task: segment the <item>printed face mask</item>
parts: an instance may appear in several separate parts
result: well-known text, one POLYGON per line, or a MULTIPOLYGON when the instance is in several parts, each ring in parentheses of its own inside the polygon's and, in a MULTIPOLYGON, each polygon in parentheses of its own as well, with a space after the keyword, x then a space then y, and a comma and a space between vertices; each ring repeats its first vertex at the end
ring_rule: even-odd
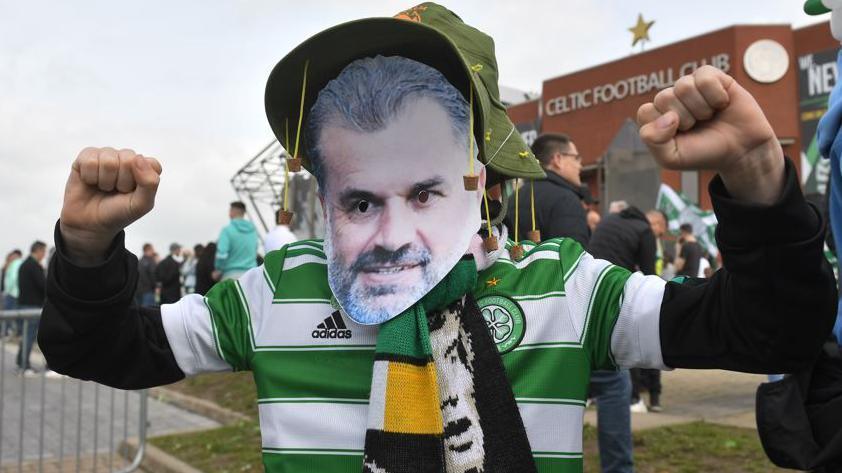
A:
POLYGON ((472 237, 479 228, 481 191, 465 191, 462 177, 467 167, 467 144, 456 138, 450 116, 436 100, 421 97, 406 100, 384 128, 371 132, 328 124, 321 130, 319 147, 325 171, 323 195, 327 225, 324 248, 327 256, 329 285, 340 305, 350 318, 361 324, 379 324, 392 318, 411 306, 442 280, 468 249, 472 237))

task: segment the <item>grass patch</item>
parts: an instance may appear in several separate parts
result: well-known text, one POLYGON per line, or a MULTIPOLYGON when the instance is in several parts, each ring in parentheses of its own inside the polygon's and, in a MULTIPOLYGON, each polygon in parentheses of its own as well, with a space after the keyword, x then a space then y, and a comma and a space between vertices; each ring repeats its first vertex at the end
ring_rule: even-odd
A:
MULTIPOLYGON (((633 437, 635 469, 637 473, 745 473, 792 472, 774 466, 766 457, 755 430, 699 422, 685 424, 657 428, 634 433, 633 437)), ((585 473, 599 473, 599 460, 596 428, 587 425, 584 433, 585 473)))
POLYGON ((236 372, 232 373, 217 373, 205 374, 191 377, 174 384, 167 386, 167 388, 185 394, 207 400, 221 406, 257 419, 257 399, 256 388, 251 372, 236 372))
POLYGON ((262 464, 260 430, 257 422, 241 422, 235 424, 215 429, 183 435, 174 435, 158 437, 149 440, 152 444, 198 469, 205 472, 234 473, 260 473, 264 471, 262 464))
MULTIPOLYGON (((639 473, 760 473, 793 471, 775 468, 765 456, 755 430, 697 422, 653 429, 634 434, 635 470, 639 473)), ((199 469, 208 472, 232 473, 237 472, 262 473, 259 425, 255 422, 245 422, 221 428, 197 433, 154 438, 150 440, 153 444, 199 469)), ((584 432, 585 473, 599 473, 599 465, 596 429, 587 425, 584 432)))

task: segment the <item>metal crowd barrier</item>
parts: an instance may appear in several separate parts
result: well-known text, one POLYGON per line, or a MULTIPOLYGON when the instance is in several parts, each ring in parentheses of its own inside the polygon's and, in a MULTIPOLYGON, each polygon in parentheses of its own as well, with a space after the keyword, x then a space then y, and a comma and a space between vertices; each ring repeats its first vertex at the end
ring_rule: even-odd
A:
POLYGON ((41 369, 34 374, 21 372, 18 368, 17 355, 20 348, 25 349, 29 341, 25 335, 32 324, 38 324, 40 309, 0 311, 0 473, 43 471, 73 472, 92 471, 127 473, 137 470, 143 459, 146 443, 148 391, 125 391, 48 372, 42 355, 33 350, 30 358, 32 367, 41 369), (138 447, 133 458, 124 458, 119 452, 126 448, 130 430, 135 433, 138 447))

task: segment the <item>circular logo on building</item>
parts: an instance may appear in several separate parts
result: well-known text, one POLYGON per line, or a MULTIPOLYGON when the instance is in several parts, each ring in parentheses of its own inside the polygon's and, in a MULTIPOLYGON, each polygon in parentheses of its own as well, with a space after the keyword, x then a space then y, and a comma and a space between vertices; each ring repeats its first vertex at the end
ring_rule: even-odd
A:
POLYGON ((744 54, 744 66, 747 73, 754 80, 761 83, 773 83, 783 78, 789 67, 789 55, 786 49, 779 43, 770 39, 761 39, 751 44, 746 50, 744 54))
POLYGON ((501 296, 487 296, 477 301, 479 307, 492 337, 500 353, 507 353, 516 347, 523 339, 525 332, 525 319, 522 311, 515 301, 501 296))

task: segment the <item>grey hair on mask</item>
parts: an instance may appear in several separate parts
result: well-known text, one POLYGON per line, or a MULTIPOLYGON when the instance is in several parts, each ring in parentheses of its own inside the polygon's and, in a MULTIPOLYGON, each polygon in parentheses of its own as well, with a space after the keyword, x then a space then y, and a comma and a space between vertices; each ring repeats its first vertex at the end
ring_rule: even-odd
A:
POLYGON ((450 119, 453 136, 457 143, 464 143, 467 150, 467 132, 469 117, 469 104, 462 95, 438 70, 416 61, 398 56, 379 56, 359 59, 346 66, 338 76, 327 84, 319 93, 310 111, 306 125, 306 152, 319 185, 320 192, 324 194, 326 174, 320 142, 322 130, 328 125, 337 126, 361 132, 375 132, 381 130, 410 102, 422 98, 430 98, 443 107, 450 119))

